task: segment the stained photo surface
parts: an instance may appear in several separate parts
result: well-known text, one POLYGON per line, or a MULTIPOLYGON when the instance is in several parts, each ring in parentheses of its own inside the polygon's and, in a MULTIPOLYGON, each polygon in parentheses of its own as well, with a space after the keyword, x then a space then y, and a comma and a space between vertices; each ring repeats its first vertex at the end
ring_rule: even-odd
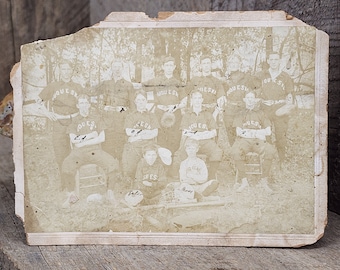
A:
POLYGON ((203 28, 130 28, 87 28, 70 36, 28 44, 22 47, 22 67, 25 187, 25 232, 183 232, 247 234, 265 233, 272 234, 312 234, 314 229, 314 115, 316 32, 312 27, 277 27, 203 28))

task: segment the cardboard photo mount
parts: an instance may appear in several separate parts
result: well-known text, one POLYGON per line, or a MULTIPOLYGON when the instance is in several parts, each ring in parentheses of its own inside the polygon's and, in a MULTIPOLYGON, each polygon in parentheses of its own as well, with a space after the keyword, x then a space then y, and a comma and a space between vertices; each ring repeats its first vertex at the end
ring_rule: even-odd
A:
POLYGON ((256 11, 252 12, 192 12, 160 13, 158 18, 152 20, 143 13, 112 13, 102 22, 69 36, 27 44, 22 47, 22 59, 11 71, 11 81, 14 91, 14 124, 13 153, 15 165, 15 214, 24 221, 28 245, 82 245, 86 244, 143 245, 255 246, 264 247, 298 247, 314 243, 322 237, 327 221, 327 128, 328 50, 329 40, 328 35, 281 11, 256 11), (177 73, 186 88, 193 77, 202 75, 202 68, 197 63, 203 54, 210 53, 215 77, 229 85, 228 60, 235 52, 242 60, 243 72, 253 74, 266 70, 266 56, 274 48, 280 51, 282 68, 294 78, 294 111, 289 117, 286 152, 287 161, 285 167, 280 167, 277 157, 273 158, 271 170, 274 193, 268 194, 257 186, 258 176, 249 176, 252 180, 246 190, 238 193, 233 182, 237 175, 235 165, 223 160, 218 171, 219 189, 210 200, 192 201, 181 205, 171 202, 156 203, 155 207, 122 203, 118 207, 101 200, 104 196, 86 198, 65 209, 61 207, 65 194, 55 188, 61 179, 55 164, 52 145, 53 121, 44 116, 44 108, 50 111, 53 104, 46 105, 46 100, 38 100, 39 95, 47 84, 56 80, 60 75, 57 65, 59 58, 67 58, 74 66, 73 80, 85 88, 95 90, 98 85, 109 78, 104 72, 106 64, 119 57, 125 70, 129 69, 128 78, 136 92, 161 71, 163 54, 175 57, 177 73), (31 108, 32 100, 39 104, 31 108), (304 43, 302 36, 311 40, 304 43), (161 46, 163 52, 157 52, 161 46))

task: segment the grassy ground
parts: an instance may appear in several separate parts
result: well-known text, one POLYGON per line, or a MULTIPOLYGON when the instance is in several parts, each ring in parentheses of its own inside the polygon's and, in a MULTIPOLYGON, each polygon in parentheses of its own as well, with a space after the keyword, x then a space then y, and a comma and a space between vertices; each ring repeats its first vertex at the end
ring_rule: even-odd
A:
POLYGON ((219 188, 213 193, 211 197, 205 198, 201 204, 179 207, 170 207, 166 204, 153 207, 138 207, 131 209, 121 202, 125 193, 124 189, 115 193, 117 205, 112 204, 106 200, 103 192, 103 200, 96 202, 87 202, 86 197, 82 197, 79 201, 65 210, 61 206, 67 195, 60 190, 60 178, 53 154, 50 123, 44 119, 29 117, 25 120, 25 129, 30 131, 30 136, 25 136, 24 150, 25 156, 26 218, 26 230, 30 232, 101 231, 125 231, 198 232, 257 233, 284 233, 304 234, 313 233, 314 223, 314 162, 313 158, 314 148, 314 115, 312 110, 303 110, 299 109, 292 114, 289 122, 287 154, 287 162, 280 167, 277 160, 273 161, 271 173, 272 186, 274 193, 268 194, 262 188, 257 186, 258 178, 254 176, 250 178, 250 187, 237 194, 235 187, 235 170, 231 160, 227 158, 224 159, 218 171, 219 188))

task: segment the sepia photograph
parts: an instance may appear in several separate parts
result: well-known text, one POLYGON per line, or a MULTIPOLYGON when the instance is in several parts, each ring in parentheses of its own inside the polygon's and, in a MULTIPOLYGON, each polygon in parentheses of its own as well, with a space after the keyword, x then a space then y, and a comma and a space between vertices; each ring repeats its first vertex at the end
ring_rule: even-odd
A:
POLYGON ((268 27, 112 28, 86 28, 72 35, 23 45, 21 59, 22 81, 23 156, 25 197, 24 204, 25 229, 27 233, 92 232, 190 233, 247 234, 284 234, 301 235, 315 234, 315 131, 316 29, 308 26, 268 27))

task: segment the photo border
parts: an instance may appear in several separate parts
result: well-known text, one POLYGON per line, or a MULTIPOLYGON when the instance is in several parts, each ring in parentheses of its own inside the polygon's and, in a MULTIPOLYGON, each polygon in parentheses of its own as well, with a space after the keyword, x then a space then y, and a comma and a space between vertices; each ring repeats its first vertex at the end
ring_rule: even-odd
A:
MULTIPOLYGON (((134 232, 128 233, 106 232, 27 233, 27 244, 32 245, 68 245, 91 244, 138 245, 190 245, 213 246, 238 246, 297 247, 312 244, 322 237, 327 221, 327 131, 328 69, 328 55, 329 39, 326 33, 316 30, 315 82, 315 153, 314 157, 315 167, 314 183, 315 191, 315 218, 314 216, 315 226, 314 234, 237 234, 215 233, 154 233, 134 232)), ((111 13, 104 21, 92 27, 99 28, 154 28, 207 27, 260 27, 289 26, 309 26, 301 21, 281 11, 268 11, 258 12, 218 12, 186 13, 182 12, 174 13, 160 13, 159 19, 150 19, 143 13, 111 13)), ((21 88, 21 71, 20 64, 16 64, 11 73, 11 82, 14 89, 15 116, 14 121, 13 152, 15 167, 14 173, 16 190, 15 195, 15 213, 24 221, 25 204, 23 146, 23 129, 22 108, 23 98, 21 88)))

